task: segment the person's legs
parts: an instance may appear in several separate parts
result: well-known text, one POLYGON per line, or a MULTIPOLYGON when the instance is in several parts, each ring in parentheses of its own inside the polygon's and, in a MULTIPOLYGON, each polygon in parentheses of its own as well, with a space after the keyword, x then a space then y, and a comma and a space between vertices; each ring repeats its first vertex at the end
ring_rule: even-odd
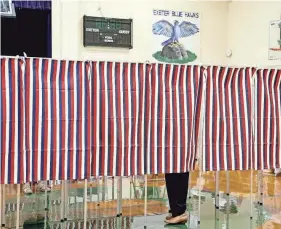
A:
POLYGON ((167 191, 168 196, 169 200, 170 208, 172 215, 172 217, 176 217, 183 214, 186 210, 186 201, 188 189, 189 175, 189 173, 182 173, 176 174, 178 173, 173 173, 171 174, 167 174, 165 175, 167 191))

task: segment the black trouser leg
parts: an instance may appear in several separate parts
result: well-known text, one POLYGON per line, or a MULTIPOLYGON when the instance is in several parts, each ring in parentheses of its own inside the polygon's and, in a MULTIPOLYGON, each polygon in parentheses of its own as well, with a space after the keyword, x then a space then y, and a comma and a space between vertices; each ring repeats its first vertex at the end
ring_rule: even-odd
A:
POLYGON ((185 173, 177 173, 165 174, 166 184, 168 197, 169 199, 170 209, 173 217, 179 216, 179 215, 183 214, 186 210, 186 204, 188 189, 189 176, 189 172, 185 173))

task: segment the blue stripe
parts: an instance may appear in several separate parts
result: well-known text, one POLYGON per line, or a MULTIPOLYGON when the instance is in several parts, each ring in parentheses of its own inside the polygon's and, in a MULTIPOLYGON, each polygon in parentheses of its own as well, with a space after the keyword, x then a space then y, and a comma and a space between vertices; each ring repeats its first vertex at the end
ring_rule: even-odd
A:
MULTIPOLYGON (((71 67, 73 67, 73 61, 69 61, 69 63, 67 71, 67 79, 68 83, 67 85, 66 92, 68 95, 68 102, 67 100, 68 106, 68 117, 67 117, 69 124, 67 143, 68 149, 67 156, 68 160, 67 173, 67 179, 71 178, 70 177, 70 156, 70 152, 75 150, 73 149, 72 145, 71 147, 72 142, 70 142, 70 136, 68 135, 71 135, 73 130, 73 126, 71 123, 71 117, 73 117, 71 112, 72 110, 71 103, 71 99, 75 99, 71 97, 71 90, 73 90, 72 86, 73 87, 71 79, 71 67)), ((77 166, 76 168, 78 168, 77 166)))
POLYGON ((62 149, 62 147, 60 147, 61 143, 62 135, 61 125, 62 126, 61 122, 63 122, 62 117, 64 111, 62 111, 62 97, 64 92, 62 79, 63 67, 62 67, 64 63, 65 62, 61 62, 60 69, 59 77, 60 75, 59 84, 59 118, 60 119, 59 122, 59 140, 59 180, 63 179, 62 178, 63 170, 62 157, 62 153, 64 153, 62 149))
POLYGON ((11 178, 11 156, 12 140, 11 142, 12 136, 12 130, 11 126, 12 124, 11 120, 12 116, 12 104, 15 102, 12 96, 12 76, 13 78, 12 72, 12 68, 15 66, 12 66, 11 59, 9 59, 9 88, 6 89, 9 91, 9 99, 8 103, 10 107, 10 117, 7 118, 11 119, 9 121, 10 125, 9 132, 9 149, 7 153, 8 153, 8 164, 5 166, 8 166, 8 183, 12 183, 11 178))
MULTIPOLYGON (((17 157, 18 163, 17 176, 18 178, 17 183, 20 183, 20 176, 21 168, 25 166, 22 164, 20 159, 21 157, 24 153, 21 149, 21 143, 22 145, 21 139, 21 135, 23 135, 25 134, 21 132, 21 124, 23 121, 23 115, 21 109, 21 97, 20 92, 21 94, 21 89, 22 81, 21 83, 22 77, 22 73, 20 65, 20 63, 19 61, 17 62, 18 66, 18 73, 19 73, 16 80, 18 81, 18 88, 15 89, 18 91, 18 114, 15 115, 18 115, 18 133, 15 134, 18 134, 18 159, 17 157)), ((24 169, 23 171, 25 172, 24 169)))
POLYGON ((84 68, 84 79, 83 79, 85 87, 85 97, 83 103, 84 101, 84 108, 85 116, 84 133, 85 133, 84 135, 85 149, 84 153, 85 157, 84 164, 84 177, 87 178, 87 163, 89 159, 90 161, 89 154, 90 150, 89 152, 87 145, 88 146, 87 136, 88 136, 87 134, 89 122, 88 112, 87 114, 89 108, 87 106, 87 99, 89 94, 88 93, 88 75, 86 67, 87 66, 85 63, 84 68))
MULTIPOLYGON (((116 137, 117 141, 116 146, 117 144, 116 157, 116 168, 115 175, 119 174, 118 173, 119 167, 120 146, 118 140, 122 137, 118 135, 118 131, 121 127, 121 123, 120 118, 122 118, 118 116, 119 105, 117 96, 120 89, 118 88, 116 88, 115 91, 115 100, 116 108, 115 112, 117 119, 117 135, 116 137)), ((115 75, 114 73, 115 79, 115 85, 117 85, 117 78, 121 78, 119 77, 119 73, 118 71, 120 67, 120 63, 117 63, 115 69, 115 75)), ((101 77, 99 76, 98 76, 99 78, 101 77)))
POLYGON ((79 144, 79 139, 80 135, 79 130, 79 124, 83 121, 81 120, 80 119, 80 112, 83 112, 79 110, 80 98, 80 84, 81 82, 79 73, 80 67, 81 62, 78 62, 76 66, 76 75, 77 75, 76 79, 77 91, 76 89, 77 97, 77 120, 75 120, 77 126, 76 131, 76 149, 72 149, 76 151, 76 172, 75 176, 76 178, 78 177, 78 173, 79 169, 82 169, 79 166, 79 155, 81 152, 81 148, 79 144))
MULTIPOLYGON (((104 76, 102 72, 102 69, 104 62, 100 62, 99 65, 99 76, 98 76, 100 80, 99 79, 100 85, 100 89, 98 93, 100 94, 99 100, 99 108, 98 110, 100 111, 98 115, 99 115, 99 127, 101 127, 102 121, 103 118, 101 114, 102 114, 102 110, 101 110, 104 105, 102 102, 103 93, 102 82, 101 82, 103 78, 104 76)), ((102 145, 102 138, 103 140, 102 133, 102 128, 99 128, 99 142, 100 140, 99 149, 99 159, 101 160, 102 152, 102 150, 100 150, 106 146, 102 145)), ((102 171, 102 163, 100 163, 101 161, 97 162, 99 163, 99 174, 96 175, 100 175, 102 171)))
POLYGON ((55 151, 54 147, 53 134, 52 130, 54 130, 54 120, 56 120, 55 116, 55 112, 53 102, 53 97, 54 97, 53 93, 55 93, 55 89, 53 85, 54 81, 54 73, 55 75, 54 68, 54 60, 52 60, 51 63, 51 67, 50 84, 50 100, 51 104, 50 108, 51 120, 51 124, 50 129, 51 127, 51 132, 50 147, 51 147, 50 154, 50 178, 52 179, 55 174, 53 174, 53 167, 57 166, 55 165, 53 165, 54 159, 54 151, 55 151))
MULTIPOLYGON (((182 98, 184 95, 185 94, 181 94, 181 89, 182 85, 180 84, 182 77, 183 79, 184 71, 184 66, 181 65, 179 68, 179 74, 180 72, 178 81, 179 83, 177 89, 178 96, 179 100, 178 99, 179 107, 179 120, 178 120, 180 124, 179 127, 179 134, 180 132, 179 140, 180 144, 179 145, 180 149, 180 153, 179 160, 180 164, 179 168, 181 172, 182 171, 186 169, 184 168, 182 168, 182 164, 181 161, 186 159, 182 157, 182 153, 184 150, 184 149, 182 150, 182 139, 183 133, 185 130, 185 126, 183 125, 183 121, 182 121, 184 117, 182 118, 181 114, 185 113, 184 112, 184 108, 181 103, 182 98)), ((187 68, 189 68, 188 65, 187 68)))
POLYGON ((112 88, 110 78, 110 73, 109 73, 111 69, 110 68, 110 64, 113 64, 108 62, 107 63, 107 84, 108 88, 107 92, 108 100, 108 116, 110 116, 106 118, 108 118, 108 156, 107 167, 109 170, 110 166, 110 162, 114 159, 112 158, 110 153, 112 149, 113 151, 113 146, 111 144, 111 131, 113 131, 111 124, 111 123, 113 120, 111 116, 112 111, 111 110, 111 96, 112 88), (110 84, 110 88, 109 86, 110 84))
MULTIPOLYGON (((124 125, 124 133, 123 131, 124 138, 123 147, 124 145, 124 150, 123 154, 124 156, 124 160, 122 160, 122 168, 124 169, 124 175, 126 175, 128 174, 125 174, 126 170, 125 172, 126 163, 125 165, 126 158, 125 157, 125 153, 127 149, 126 149, 128 146, 127 138, 126 127, 128 125, 127 120, 128 122, 127 118, 128 116, 126 110, 126 106, 128 106, 127 102, 126 101, 125 90, 128 90, 125 85, 125 79, 126 75, 125 74, 127 70, 126 67, 126 63, 123 63, 123 73, 122 71, 121 75, 123 85, 121 85, 122 90, 121 92, 123 96, 123 107, 120 108, 123 109, 123 117, 122 117, 124 125)), ((126 81, 128 81, 128 77, 127 76, 126 81)))
MULTIPOLYGON (((46 162, 44 161, 45 147, 46 147, 44 143, 44 137, 46 133, 45 132, 45 122, 47 118, 46 119, 45 111, 44 107, 46 98, 45 97, 45 88, 44 75, 45 71, 47 71, 45 64, 46 64, 46 60, 44 59, 43 58, 42 63, 41 77, 42 83, 42 121, 41 138, 41 166, 38 166, 41 168, 40 172, 41 176, 41 180, 43 178, 45 165, 46 162)), ((40 148, 40 146, 37 147, 40 148)), ((40 163, 39 161, 38 163, 40 163)), ((40 88, 40 85, 39 86, 40 88)), ((40 114, 40 111, 39 112, 40 114)), ((40 123, 40 120, 39 121, 40 123)))
MULTIPOLYGON (((137 114, 135 113, 134 112, 136 106, 135 102, 139 102, 137 101, 134 102, 134 99, 131 99, 131 134, 131 151, 133 148, 134 152, 134 156, 136 157, 137 148, 136 147, 135 142, 135 138, 133 138, 133 136, 136 137, 136 126, 137 114)), ((131 80, 130 81, 130 85, 131 97, 133 98, 135 97, 137 92, 136 90, 137 89, 133 87, 132 83, 133 79, 136 83, 137 74, 136 73, 136 64, 130 64, 130 72, 131 74, 129 76, 131 80), (133 76, 133 75, 135 75, 134 79, 133 76), (135 74, 132 73, 135 72, 135 74)), ((131 158, 130 165, 134 165, 133 157, 131 156, 131 158)), ((132 174, 132 168, 130 171, 131 171, 132 174)), ((130 154, 132 155, 132 153, 130 154)))
MULTIPOLYGON (((167 167, 168 168, 169 167, 169 163, 167 158, 168 152, 170 145, 167 145, 167 143, 169 144, 170 139, 169 139, 167 134, 166 136, 166 131, 165 132, 165 136, 164 138, 166 143, 165 146, 166 146, 165 149, 165 172, 167 167)), ((169 107, 169 102, 167 98, 166 96, 166 102, 165 108, 166 106, 166 111, 164 112, 165 114, 165 120, 164 118, 166 128, 164 129, 166 130, 169 124, 170 120, 167 119, 167 107, 169 107)), ((165 69, 164 78, 164 82, 167 82, 169 88, 169 81, 166 81, 166 77, 168 74, 169 73, 168 70, 169 65, 167 64, 165 69)), ((165 97, 166 95, 166 94, 165 92, 165 97)), ((169 89, 168 92, 169 94, 169 89)), ((166 87, 165 90, 166 91, 166 87)), ((170 172, 169 170, 168 172, 170 172)), ((164 158, 163 159, 164 161, 164 158)))

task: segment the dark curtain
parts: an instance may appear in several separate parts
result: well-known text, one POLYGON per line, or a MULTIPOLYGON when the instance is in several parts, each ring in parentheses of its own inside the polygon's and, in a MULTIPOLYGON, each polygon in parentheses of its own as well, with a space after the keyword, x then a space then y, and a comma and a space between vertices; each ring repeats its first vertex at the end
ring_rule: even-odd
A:
POLYGON ((9 55, 13 56, 18 55, 22 55, 25 51, 29 57, 52 57, 52 32, 51 19, 51 1, 14 1, 16 14, 16 18, 1 18, 1 55, 9 55))

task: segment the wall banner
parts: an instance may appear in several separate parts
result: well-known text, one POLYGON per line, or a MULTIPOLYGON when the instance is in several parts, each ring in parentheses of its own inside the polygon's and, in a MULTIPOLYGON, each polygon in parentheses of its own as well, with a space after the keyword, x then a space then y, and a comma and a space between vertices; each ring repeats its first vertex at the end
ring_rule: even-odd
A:
POLYGON ((200 59, 199 57, 200 53, 200 14, 197 12, 188 12, 167 10, 155 9, 152 12, 152 56, 155 61, 167 63, 172 63, 185 64, 189 62, 193 62, 200 59))

